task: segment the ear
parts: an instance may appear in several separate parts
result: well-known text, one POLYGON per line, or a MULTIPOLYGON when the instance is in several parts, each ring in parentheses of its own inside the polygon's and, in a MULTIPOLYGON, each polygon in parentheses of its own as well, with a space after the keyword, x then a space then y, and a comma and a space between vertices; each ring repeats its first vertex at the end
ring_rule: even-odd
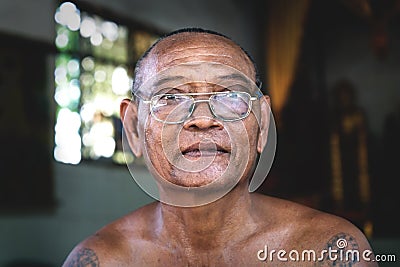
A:
POLYGON ((137 103, 128 99, 123 99, 120 105, 120 115, 125 133, 130 147, 132 151, 136 157, 142 157, 142 146, 139 138, 138 123, 138 108, 137 103))
POLYGON ((261 100, 260 98, 261 110, 261 114, 260 123, 259 128, 260 126, 260 132, 258 137, 257 148, 258 154, 262 152, 267 142, 270 119, 270 111, 271 113, 270 104, 270 100, 269 96, 265 95, 261 100))

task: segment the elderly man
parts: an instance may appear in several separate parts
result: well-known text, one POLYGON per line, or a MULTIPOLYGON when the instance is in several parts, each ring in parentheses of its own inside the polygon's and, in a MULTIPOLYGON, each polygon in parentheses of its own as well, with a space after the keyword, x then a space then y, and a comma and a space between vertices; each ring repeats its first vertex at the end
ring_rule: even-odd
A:
POLYGON ((157 200, 110 224, 77 245, 66 259, 64 266, 278 266, 376 266, 373 253, 367 239, 359 229, 344 219, 285 200, 249 192, 249 184, 268 139, 268 133, 271 126, 269 103, 269 98, 260 93, 256 67, 252 59, 240 46, 224 35, 206 30, 194 28, 175 31, 160 39, 148 50, 137 64, 133 92, 135 96, 133 100, 125 99, 121 104, 121 115, 125 131, 124 142, 138 158, 142 155, 154 179, 154 185, 148 185, 149 181, 139 181, 157 200))

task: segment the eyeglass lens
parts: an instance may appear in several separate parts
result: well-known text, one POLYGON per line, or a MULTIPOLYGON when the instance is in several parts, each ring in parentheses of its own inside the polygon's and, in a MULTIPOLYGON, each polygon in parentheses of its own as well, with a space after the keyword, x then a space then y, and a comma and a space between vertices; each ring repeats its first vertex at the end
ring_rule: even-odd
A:
MULTIPOLYGON (((178 123, 182 122, 190 116, 194 109, 196 102, 200 102, 189 95, 169 94, 164 95, 157 95, 152 98, 151 105, 151 112, 158 120, 171 123, 178 123)), ((251 107, 251 97, 249 94, 242 92, 229 92, 225 93, 219 93, 210 96, 208 103, 211 111, 217 118, 228 121, 240 120, 244 118, 249 114, 251 107)), ((205 100, 201 100, 202 103, 205 100)))

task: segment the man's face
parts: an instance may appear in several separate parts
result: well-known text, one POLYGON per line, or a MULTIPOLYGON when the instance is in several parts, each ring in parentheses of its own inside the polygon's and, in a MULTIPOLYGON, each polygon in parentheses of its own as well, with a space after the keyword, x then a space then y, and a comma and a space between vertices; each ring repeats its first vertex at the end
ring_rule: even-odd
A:
MULTIPOLYGON (((245 119, 233 121, 226 121, 215 116, 209 106, 208 100, 212 92, 223 92, 229 90, 245 92, 255 96, 254 88, 243 84, 254 84, 255 71, 251 62, 239 47, 223 37, 207 34, 197 34, 186 33, 162 40, 152 51, 144 61, 140 74, 143 84, 137 93, 147 100, 155 95, 164 94, 190 94, 196 102, 192 114, 182 122, 174 124, 166 123, 158 114, 155 108, 151 111, 151 104, 139 100, 137 130, 141 149, 150 170, 157 179, 179 186, 187 188, 197 188, 213 184, 219 186, 245 181, 250 176, 256 160, 257 149, 260 153, 259 135, 260 100, 252 101, 252 111, 245 119), (160 85, 163 80, 168 86, 153 86, 155 81, 160 85), (228 87, 234 85, 235 90, 228 87)), ((225 103, 215 104, 215 109, 221 107, 221 113, 232 108, 225 103)), ((159 107, 171 101, 166 98, 159 107)), ((171 111, 179 114, 187 111, 183 108, 181 112, 171 111)))

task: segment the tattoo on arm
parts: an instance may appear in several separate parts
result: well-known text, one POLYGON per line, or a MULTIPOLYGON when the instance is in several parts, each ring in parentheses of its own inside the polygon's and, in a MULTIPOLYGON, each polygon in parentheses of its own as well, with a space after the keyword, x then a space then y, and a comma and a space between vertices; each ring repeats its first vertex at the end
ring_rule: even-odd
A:
POLYGON ((96 267, 100 266, 98 257, 97 256, 95 252, 91 249, 87 248, 83 248, 76 253, 69 264, 68 267, 96 267))
POLYGON ((360 261, 359 246, 355 238, 349 234, 345 233, 339 233, 330 238, 326 246, 326 249, 328 252, 326 256, 326 259, 330 266, 347 267, 353 267, 356 263, 360 261))

